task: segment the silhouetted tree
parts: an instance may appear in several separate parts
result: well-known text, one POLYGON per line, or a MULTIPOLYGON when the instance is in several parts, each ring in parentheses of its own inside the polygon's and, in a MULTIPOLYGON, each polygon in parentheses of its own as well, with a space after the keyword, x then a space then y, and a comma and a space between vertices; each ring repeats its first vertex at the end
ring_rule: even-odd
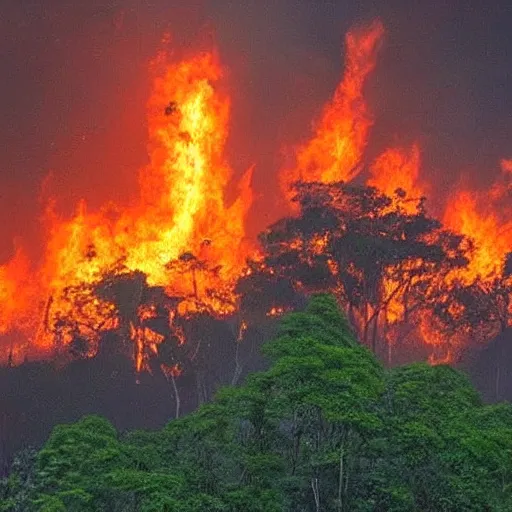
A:
POLYGON ((440 223, 426 215, 422 200, 418 201, 415 214, 408 213, 374 188, 343 184, 297 183, 295 200, 299 206, 298 216, 285 218, 270 227, 259 237, 264 250, 264 260, 253 263, 247 276, 241 279, 238 289, 242 295, 242 304, 260 303, 268 312, 272 308, 291 309, 298 295, 326 291, 333 292, 344 307, 351 322, 358 331, 361 340, 376 350, 378 339, 386 337, 388 307, 399 302, 401 307, 400 318, 394 320, 413 324, 418 321, 420 311, 429 308, 446 290, 446 277, 450 272, 467 264, 465 253, 467 242, 461 237, 441 229, 440 223))

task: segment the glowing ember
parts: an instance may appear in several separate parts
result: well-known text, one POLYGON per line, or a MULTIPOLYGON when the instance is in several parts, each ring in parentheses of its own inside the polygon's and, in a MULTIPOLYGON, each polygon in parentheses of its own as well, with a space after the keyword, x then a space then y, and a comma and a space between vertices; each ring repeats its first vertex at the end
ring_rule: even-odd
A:
POLYGON ((283 315, 285 312, 285 308, 281 307, 272 307, 266 314, 267 316, 272 317, 277 317, 283 315))

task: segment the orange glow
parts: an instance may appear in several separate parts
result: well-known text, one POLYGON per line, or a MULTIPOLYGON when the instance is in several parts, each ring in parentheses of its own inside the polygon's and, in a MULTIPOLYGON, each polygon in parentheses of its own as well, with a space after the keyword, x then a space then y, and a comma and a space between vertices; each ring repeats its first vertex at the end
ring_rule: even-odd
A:
MULTIPOLYGON (((55 343, 55 327, 64 317, 71 318, 77 330, 71 329, 60 342, 66 344, 76 333, 90 338, 101 329, 116 325, 114 305, 93 297, 90 287, 98 283, 106 272, 122 273, 137 271, 145 272, 149 286, 164 286, 170 295, 183 297, 179 313, 186 314, 202 309, 221 316, 235 309, 234 282, 240 274, 250 249, 245 239, 244 222, 252 201, 251 182, 252 169, 248 170, 240 181, 238 198, 230 205, 226 205, 225 190, 233 174, 223 155, 228 131, 230 99, 222 90, 222 68, 215 52, 203 52, 188 60, 173 62, 163 52, 151 63, 155 76, 148 104, 149 164, 140 171, 140 200, 125 210, 110 204, 98 212, 89 212, 83 200, 70 220, 62 219, 55 214, 52 200, 46 212, 47 240, 43 263, 37 271, 30 275, 27 260, 19 250, 10 263, 0 268, 0 334, 22 326, 27 337, 33 341, 32 349, 51 351, 55 343), (28 326, 19 324, 30 308, 34 322, 28 326), (27 305, 29 293, 40 300, 27 305)), ((153 350, 163 339, 141 325, 130 325, 137 370, 144 366, 144 350, 146 346, 153 350)))
POLYGON ((394 199, 395 204, 399 203, 406 213, 415 214, 417 201, 426 195, 425 187, 419 184, 420 164, 420 154, 419 147, 416 143, 409 151, 395 148, 387 150, 377 158, 370 168, 370 175, 367 184, 376 188, 388 196, 394 199), (406 201, 399 201, 400 196, 395 193, 399 189, 406 193, 406 201))
POLYGON ((300 180, 310 182, 316 181, 325 183, 352 180, 360 171, 360 163, 373 121, 363 96, 363 88, 368 77, 375 67, 378 48, 384 34, 384 28, 381 22, 377 21, 363 29, 350 31, 345 38, 346 56, 344 75, 335 92, 333 99, 324 107, 323 112, 315 127, 312 139, 298 148, 296 152, 296 162, 295 167, 283 170, 280 177, 284 194, 290 199, 290 188, 293 183, 300 180))
POLYGON ((171 366, 163 364, 162 363, 161 368, 161 369, 164 374, 167 378, 175 378, 180 376, 183 372, 183 371, 179 365, 177 364, 171 366))
POLYGON ((505 211, 496 210, 488 194, 468 191, 459 191, 448 203, 444 214, 443 221, 447 228, 470 237, 474 242, 474 250, 467 269, 461 271, 458 277, 468 283, 472 282, 478 277, 485 279, 494 277, 500 273, 505 255, 512 249, 512 216, 504 216, 505 211))
POLYGON ((448 350, 445 355, 439 356, 434 353, 430 354, 428 358, 428 362, 433 366, 440 365, 449 365, 454 363, 455 362, 454 357, 451 350, 448 349, 448 350))
POLYGON ((239 342, 243 341, 244 335, 248 328, 248 325, 246 321, 244 320, 243 319, 240 323, 239 329, 238 331, 237 342, 239 342))
POLYGON ((439 334, 440 330, 435 324, 433 317, 428 314, 422 316, 419 329, 423 342, 428 346, 430 346, 432 351, 428 357, 428 362, 432 365, 450 364, 455 362, 455 358, 454 349, 456 349, 456 345, 452 339, 452 344, 448 344, 445 338, 439 334))
POLYGON ((0 266, 0 334, 3 334, 16 327, 20 327, 25 326, 30 319, 26 316, 30 306, 31 296, 28 278, 30 268, 30 264, 26 255, 22 249, 18 248, 10 261, 4 265, 0 266))
POLYGON ((508 174, 512 174, 512 159, 506 160, 508 159, 503 159, 501 162, 501 166, 504 173, 508 174))
POLYGON ((281 307, 272 307, 267 313, 266 315, 269 317, 275 317, 282 316, 285 312, 285 308, 281 307))

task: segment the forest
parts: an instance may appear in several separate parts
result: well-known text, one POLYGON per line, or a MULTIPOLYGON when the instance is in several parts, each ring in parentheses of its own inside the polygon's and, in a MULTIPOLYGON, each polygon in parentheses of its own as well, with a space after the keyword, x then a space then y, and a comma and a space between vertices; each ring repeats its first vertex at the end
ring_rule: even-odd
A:
MULTIPOLYGON (((374 187, 343 183, 297 182, 294 187, 294 212, 271 225, 260 234, 257 248, 246 260, 240 273, 230 281, 221 276, 222 267, 208 257, 208 247, 216 245, 216 240, 203 240, 199 252, 185 251, 164 266, 170 282, 180 281, 179 289, 151 284, 146 273, 140 270, 129 270, 122 255, 114 264, 101 269, 95 279, 68 286, 48 302, 44 328, 48 331, 55 356, 65 361, 87 358, 106 350, 128 350, 127 354, 134 358, 138 372, 156 363, 164 364, 175 377, 191 365, 197 369, 200 356, 207 349, 196 339, 217 320, 226 321, 234 337, 240 341, 250 329, 303 305, 307 297, 315 293, 332 293, 345 313, 359 340, 390 366, 419 359, 428 359, 431 363, 444 362, 457 363, 466 351, 484 346, 508 329, 512 321, 512 252, 505 254, 502 261, 488 261, 487 255, 471 237, 448 229, 428 212, 424 197, 411 197, 399 187, 391 197, 374 187), (101 339, 103 335, 111 333, 119 340, 101 339)), ((82 259, 92 267, 101 263, 100 250, 91 243, 82 259)))
MULTIPOLYGON (((55 89, 55 117, 50 106, 14 116, 18 120, 48 117, 48 141, 43 143, 46 122, 36 122, 37 140, 24 135, 20 148, 10 134, 15 122, 8 121, 6 145, 23 165, 22 177, 53 169, 38 185, 38 202, 20 177, 18 184, 24 203, 13 195, 2 240, 7 241, 0 265, 0 512, 332 512, 512 511, 512 316, 512 163, 508 146, 497 144, 507 127, 486 114, 469 116, 479 97, 464 89, 461 69, 449 80, 413 66, 439 62, 408 40, 409 62, 397 42, 396 16, 353 25, 345 35, 342 77, 321 109, 317 100, 327 94, 331 51, 320 51, 317 26, 311 53, 298 43, 307 32, 278 28, 278 40, 290 33, 301 56, 284 76, 272 68, 288 53, 267 36, 261 57, 237 47, 237 57, 209 33, 192 45, 165 32, 153 57, 146 62, 150 87, 144 123, 133 102, 145 82, 137 67, 144 36, 137 9, 115 10, 115 38, 121 42, 125 21, 135 15, 127 40, 137 40, 138 54, 130 52, 129 80, 102 80, 97 65, 122 71, 125 60, 101 45, 92 49, 81 35, 78 54, 51 52, 38 34, 34 40, 45 52, 41 64, 30 51, 9 66, 35 61, 38 73, 23 72, 42 91, 55 89), (76 96, 64 77, 80 82, 82 103, 76 96), (144 155, 139 153, 139 128, 147 129, 144 155), (101 87, 101 102, 94 95, 88 76, 101 87), (25 160, 32 146, 47 156, 25 160), (249 68, 256 64, 266 69, 253 80, 249 68), (480 144, 464 129, 477 124, 480 144), (108 114, 109 86, 118 102, 108 114), (13 215, 19 204, 30 204, 25 215, 13 215), (66 122, 63 107, 83 123, 66 122), (459 113, 466 116, 456 129, 448 128, 459 113), (308 137, 303 129, 310 116, 315 118, 308 137), (424 80, 437 100, 430 106, 424 80), (105 120, 92 121, 96 104, 105 120), (84 64, 89 53, 96 63, 90 69, 84 64), (386 93, 386 80, 400 104, 386 93)), ((499 80, 489 72, 490 112, 505 110, 503 68, 487 46, 492 32, 502 53, 504 33, 486 28, 482 56, 499 70, 499 80)), ((440 21, 413 29, 407 14, 406 34, 414 32, 445 55, 458 55, 455 40, 477 40, 472 25, 469 37, 453 38, 458 29, 450 26, 447 41, 435 43, 440 21)), ((484 76, 475 47, 462 60, 484 76)), ((44 25, 65 18, 48 7, 41 16, 44 25)), ((37 34, 30 24, 12 19, 17 31, 37 34)), ((468 20, 443 9, 440 17, 468 20)), ((75 23, 66 23, 66 33, 76 32, 75 23)), ((60 48, 66 38, 50 36, 60 48)))
MULTIPOLYGON (((431 364, 449 363, 465 371, 486 403, 511 398, 507 344, 512 318, 512 257, 495 263, 497 270, 490 278, 471 277, 473 240, 447 230, 427 213, 423 199, 410 198, 400 190, 391 198, 371 187, 345 184, 297 183, 295 190, 296 213, 277 222, 260 234, 260 253, 249 261, 232 289, 218 286, 218 268, 189 251, 167 265, 168 271, 180 277, 184 293, 172 296, 162 287, 149 284, 145 273, 128 271, 121 262, 92 282, 66 288, 60 302, 66 305, 46 327, 54 343, 49 361, 25 360, 22 365, 9 361, 0 370, 1 397, 0 474, 14 481, 20 453, 43 446, 55 425, 77 421, 84 415, 99 414, 108 419, 119 432, 147 429, 160 430, 171 418, 186 422, 205 413, 190 414, 211 401, 221 386, 247 386, 261 372, 269 371, 269 357, 260 348, 274 339, 283 314, 303 311, 310 297, 323 292, 333 297, 352 333, 374 362, 384 382, 390 375, 413 375, 402 365, 427 359, 431 364)), ((455 374, 449 368, 418 366, 414 371, 440 382, 455 374)), ((344 396, 358 404, 360 396, 345 389, 344 396)), ((96 248, 91 246, 85 258, 93 265, 96 248)))
POLYGON ((353 331, 332 295, 313 295, 303 311, 286 314, 280 321, 277 333, 262 349, 269 365, 267 370, 251 373, 242 385, 221 387, 212 402, 158 430, 117 431, 109 421, 99 416, 86 416, 76 423, 57 425, 40 451, 24 450, 16 456, 10 476, 1 482, 1 512, 28 511, 145 511, 241 511, 255 512, 282 511, 504 511, 512 509, 512 407, 508 404, 484 405, 465 375, 449 366, 415 363, 386 370, 369 349, 357 342, 353 331))

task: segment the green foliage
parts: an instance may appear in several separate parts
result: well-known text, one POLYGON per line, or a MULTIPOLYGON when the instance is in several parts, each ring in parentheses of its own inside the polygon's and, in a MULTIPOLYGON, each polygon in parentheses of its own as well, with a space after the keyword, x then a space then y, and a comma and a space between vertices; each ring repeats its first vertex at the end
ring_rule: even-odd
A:
MULTIPOLYGON (((344 316, 340 314, 338 305, 332 295, 319 294, 312 297, 305 311, 291 314, 284 317, 281 322, 278 333, 279 338, 285 338, 293 340, 307 336, 314 337, 317 342, 321 342, 330 345, 344 345, 353 347, 358 345, 353 335, 350 330, 349 324, 344 316)), ((278 357, 279 344, 275 341, 268 343, 265 352, 266 354, 271 356, 275 353, 278 357)))
POLYGON ((23 512, 29 508, 31 497, 34 491, 34 464, 37 453, 31 449, 26 449, 19 453, 14 459, 11 474, 8 478, 0 482, 0 512, 23 512))
POLYGON ((1 512, 35 511, 184 512, 276 512, 343 511, 367 512, 512 511, 512 405, 483 406, 465 375, 449 367, 416 364, 385 371, 368 349, 357 344, 333 297, 314 295, 305 311, 284 317, 277 337, 263 348, 271 363, 269 370, 251 375, 243 386, 220 389, 216 399, 189 416, 173 421, 159 432, 135 431, 120 437, 112 425, 100 417, 87 417, 74 424, 57 426, 34 462, 32 456, 19 456, 10 477, 1 485, 1 512))

